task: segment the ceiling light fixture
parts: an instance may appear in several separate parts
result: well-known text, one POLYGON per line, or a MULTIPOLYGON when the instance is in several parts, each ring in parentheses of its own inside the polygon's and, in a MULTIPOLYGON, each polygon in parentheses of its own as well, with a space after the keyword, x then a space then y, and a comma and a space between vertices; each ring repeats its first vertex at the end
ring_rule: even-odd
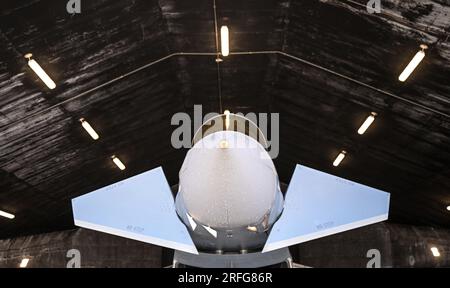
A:
POLYGON ((230 112, 229 110, 225 110, 224 112, 225 118, 225 122, 226 130, 228 130, 230 125, 230 112))
POLYGON ((440 253, 437 247, 431 247, 431 249, 430 249, 434 257, 439 257, 440 255, 440 253))
POLYGON ((111 157, 112 160, 120 170, 125 170, 126 168, 125 166, 119 158, 114 155, 112 156, 111 157))
POLYGON ((21 268, 26 268, 28 264, 30 259, 28 258, 23 258, 21 261, 21 262, 19 266, 21 268))
POLYGON ((428 45, 423 44, 419 46, 422 49, 418 52, 416 54, 409 64, 408 65, 404 70, 399 77, 399 81, 404 82, 408 79, 408 78, 421 62, 424 59, 425 55, 425 50, 428 49, 428 45))
POLYGON ((10 213, 8 213, 4 211, 0 210, 0 216, 10 219, 14 219, 15 217, 16 216, 10 213))
POLYGON ((221 52, 222 56, 226 56, 225 57, 229 55, 229 30, 227 26, 222 26, 220 31, 221 33, 221 52))
POLYGON ((371 125, 374 121, 376 116, 377 116, 377 113, 373 112, 369 115, 362 125, 360 127, 358 130, 358 134, 363 135, 366 131, 371 125))
POLYGON ((80 118, 79 121, 81 122, 82 126, 94 140, 98 140, 99 138, 99 136, 89 123, 83 118, 80 118))
POLYGON ((447 211, 450 211, 450 205, 446 207, 447 211))
POLYGON ((343 150, 337 157, 334 161, 333 164, 333 166, 337 167, 338 166, 339 166, 342 161, 345 157, 347 153, 347 152, 343 150))
POLYGON ((32 53, 27 53, 24 57, 28 59, 28 64, 29 66, 39 77, 47 86, 49 89, 53 89, 57 86, 56 85, 54 82, 48 75, 34 59, 31 59, 32 55, 32 53))

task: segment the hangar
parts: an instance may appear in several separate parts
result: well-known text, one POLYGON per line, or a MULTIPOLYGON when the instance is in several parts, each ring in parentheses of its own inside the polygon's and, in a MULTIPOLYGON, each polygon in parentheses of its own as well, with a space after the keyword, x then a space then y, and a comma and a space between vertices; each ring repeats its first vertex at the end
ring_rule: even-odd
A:
MULTIPOLYGON (((389 219, 384 222, 294 245, 289 248, 293 262, 312 267, 449 267, 450 235, 450 123, 450 2, 442 0, 380 1, 380 9, 372 9, 367 0, 249 1, 200 0, 190 1, 161 0, 79 1, 81 10, 68 9, 68 2, 52 0, 20 1, 5 0, 0 6, 0 267, 160 267, 172 264, 173 250, 88 230, 74 225, 72 199, 161 166, 174 197, 179 188, 179 173, 188 150, 175 148, 171 140, 175 128, 171 120, 178 112, 193 117, 195 105, 201 105, 203 113, 254 113, 257 117, 276 114, 279 152, 273 160, 284 198, 298 164, 390 193, 389 219)), ((130 230, 139 233, 140 227, 134 226, 130 230)), ((331 226, 328 221, 315 224, 331 226)))

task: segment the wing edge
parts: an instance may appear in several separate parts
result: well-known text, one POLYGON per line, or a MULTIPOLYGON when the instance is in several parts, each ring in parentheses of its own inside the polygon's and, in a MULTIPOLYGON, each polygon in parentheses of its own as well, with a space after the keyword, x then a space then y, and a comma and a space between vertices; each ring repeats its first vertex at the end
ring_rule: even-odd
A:
POLYGON ((384 221, 388 219, 388 213, 384 213, 379 215, 358 221, 350 223, 337 226, 329 229, 291 238, 276 242, 265 245, 261 253, 269 252, 278 249, 313 240, 324 237, 354 229, 373 224, 384 221))
POLYGON ((76 226, 105 233, 110 234, 143 242, 182 251, 193 254, 199 254, 194 244, 192 246, 185 244, 168 240, 155 237, 141 235, 136 233, 128 232, 124 230, 113 228, 106 226, 100 225, 85 221, 81 220, 73 219, 76 226))

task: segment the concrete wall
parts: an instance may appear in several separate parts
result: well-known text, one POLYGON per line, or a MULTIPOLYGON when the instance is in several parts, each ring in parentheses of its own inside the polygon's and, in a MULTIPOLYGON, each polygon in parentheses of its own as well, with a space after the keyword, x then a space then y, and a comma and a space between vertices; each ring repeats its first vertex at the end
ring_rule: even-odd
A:
POLYGON ((450 267, 450 230, 446 229, 439 229, 428 227, 422 227, 384 223, 380 223, 308 242, 292 247, 291 252, 295 260, 304 265, 315 267, 366 267, 369 261, 373 259, 373 255, 367 258, 367 252, 372 249, 377 249, 380 253, 380 267, 450 267), (441 257, 433 257, 430 248, 434 246, 440 250, 441 257))
POLYGON ((80 253, 80 261, 81 267, 161 267, 162 251, 160 247, 148 244, 85 229, 71 230, 4 240, 0 240, 0 267, 18 267, 23 257, 31 258, 28 267, 65 268, 70 261, 71 266, 75 265, 75 254, 67 255, 68 251, 72 249, 77 249, 80 253))
MULTIPOLYGON (((381 267, 450 267, 450 230, 384 223, 380 223, 312 241, 291 247, 291 252, 296 262, 311 267, 366 267, 368 262, 374 257, 367 257, 367 252, 372 249, 377 249, 380 253, 380 259, 379 263, 381 267), (435 245, 441 253, 441 257, 434 257, 429 249, 435 245)), ((82 267, 160 267, 170 265, 172 261, 172 250, 162 248, 144 243, 89 230, 79 229, 4 240, 0 240, 0 267, 17 267, 23 257, 31 258, 28 267, 66 267, 68 262, 74 257, 67 257, 68 250, 77 249, 81 255, 80 263, 82 267)))

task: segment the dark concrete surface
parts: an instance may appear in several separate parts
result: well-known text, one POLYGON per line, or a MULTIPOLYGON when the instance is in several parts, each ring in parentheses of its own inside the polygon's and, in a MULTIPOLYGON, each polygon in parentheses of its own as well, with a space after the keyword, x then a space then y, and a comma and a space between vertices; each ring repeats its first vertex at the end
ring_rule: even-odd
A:
MULTIPOLYGON (((380 223, 293 246, 290 250, 295 262, 310 267, 367 267, 368 262, 374 259, 372 255, 367 256, 368 251, 374 249, 378 250, 380 254, 379 267, 450 267, 450 230, 446 229, 385 223, 380 223), (430 247, 438 247, 441 257, 434 257, 431 252, 430 247)), ((173 250, 85 229, 77 229, 10 239, 0 240, 0 268, 11 267, 18 267, 23 258, 31 259, 27 267, 38 268, 63 268, 68 266, 73 267, 73 254, 68 256, 70 250, 75 249, 80 252, 80 264, 81 268, 92 267, 112 267, 139 268, 164 267, 172 264, 173 250)))
POLYGON ((367 257, 368 250, 377 249, 380 253, 380 267, 450 267, 450 230, 446 229, 438 229, 430 227, 415 226, 384 223, 372 225, 301 244, 291 248, 291 252, 295 260, 303 265, 315 267, 367 267, 368 263, 374 256, 367 257), (430 247, 438 247, 441 257, 434 257, 431 252, 430 247))
POLYGON ((11 267, 18 267, 23 257, 30 259, 28 267, 35 268, 65 268, 73 258, 73 254, 67 258, 69 250, 76 249, 80 252, 80 266, 83 268, 101 268, 134 267, 138 268, 149 267, 161 267, 162 251, 160 247, 124 238, 84 229, 70 230, 4 240, 0 240, 0 268, 11 267))

